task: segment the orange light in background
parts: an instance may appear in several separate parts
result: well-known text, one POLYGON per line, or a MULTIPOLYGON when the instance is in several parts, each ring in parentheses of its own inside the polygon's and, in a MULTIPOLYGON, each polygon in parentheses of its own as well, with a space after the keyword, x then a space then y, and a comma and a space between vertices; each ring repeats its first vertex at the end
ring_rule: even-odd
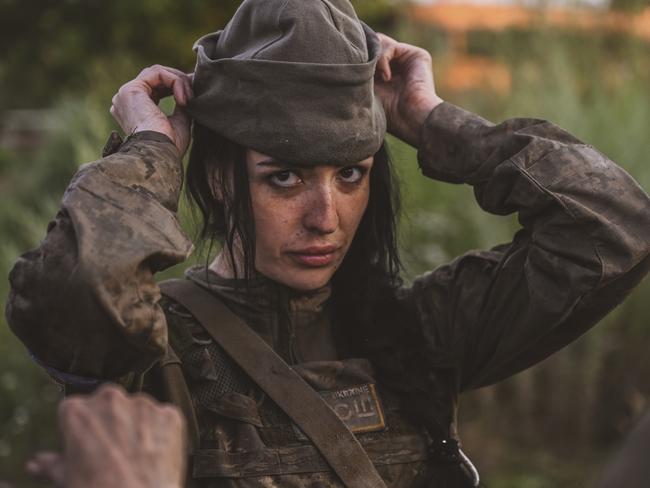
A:
POLYGON ((637 36, 650 42, 650 6, 637 14, 629 14, 598 9, 582 8, 584 9, 553 7, 538 9, 528 8, 517 5, 496 5, 447 3, 443 3, 428 5, 414 5, 409 8, 408 15, 413 20, 430 24, 450 33, 465 33, 476 30, 500 31, 511 28, 530 29, 541 25, 563 29, 578 29, 617 32, 637 36))
POLYGON ((500 94, 506 94, 510 92, 512 78, 510 70, 505 64, 486 58, 465 56, 456 58, 441 74, 440 79, 436 81, 447 91, 463 91, 479 89, 491 91, 500 94))
POLYGON ((448 91, 488 90, 503 94, 509 93, 512 77, 508 67, 502 63, 487 58, 468 55, 466 47, 467 34, 472 31, 489 31, 498 32, 512 28, 526 30, 542 26, 568 30, 580 30, 618 33, 632 35, 650 42, 650 6, 637 14, 630 14, 608 11, 603 9, 550 7, 542 9, 528 8, 518 5, 455 3, 440 3, 426 5, 412 5, 407 12, 408 17, 414 21, 432 25, 449 35, 451 53, 450 62, 441 75, 439 82, 448 91))

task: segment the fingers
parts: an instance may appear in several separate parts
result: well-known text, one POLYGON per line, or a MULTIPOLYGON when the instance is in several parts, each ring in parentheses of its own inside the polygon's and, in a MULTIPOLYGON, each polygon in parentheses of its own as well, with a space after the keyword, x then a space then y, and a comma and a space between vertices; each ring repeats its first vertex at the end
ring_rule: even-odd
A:
POLYGON ((192 78, 178 69, 155 65, 142 70, 135 79, 128 82, 121 86, 113 98, 110 112, 114 117, 121 102, 128 103, 128 101, 146 94, 156 105, 162 97, 163 98, 173 94, 176 104, 184 107, 193 96, 191 85, 192 78))
POLYGON ((175 133, 180 140, 175 141, 178 147, 185 148, 189 145, 189 141, 190 133, 188 129, 191 122, 190 118, 183 109, 178 106, 176 106, 172 115, 168 117, 168 119, 175 133))
POLYGON ((115 384, 106 383, 90 395, 73 395, 64 399, 59 405, 58 410, 58 418, 60 430, 63 432, 64 436, 78 432, 83 435, 83 430, 89 429, 92 418, 102 418, 108 423, 114 420, 113 417, 114 412, 119 412, 122 405, 128 401, 126 393, 121 387, 115 384))
POLYGON ((173 94, 177 104, 185 106, 187 102, 192 96, 190 77, 181 71, 174 68, 166 67, 159 65, 154 65, 141 71, 134 81, 138 80, 145 83, 145 87, 148 88, 150 96, 161 98, 170 94, 173 94))
POLYGON ((390 64, 391 59, 395 56, 395 51, 397 43, 395 40, 381 33, 377 33, 381 43, 382 51, 378 61, 376 71, 382 78, 386 82, 391 81, 392 75, 390 64))
MULTIPOLYGON (((106 384, 90 395, 73 395, 60 404, 59 417, 64 438, 65 456, 50 455, 40 458, 28 466, 31 472, 62 478, 63 474, 70 486, 98 486, 96 479, 110 480, 104 486, 127 486, 123 480, 150 480, 141 486, 180 486, 185 472, 185 428, 182 413, 175 407, 159 403, 152 397, 144 393, 128 394, 118 385, 106 384), (61 471, 60 466, 66 466, 65 474, 61 471)), ((177 107, 178 113, 183 110, 177 107)))
POLYGON ((412 64, 418 64, 431 68, 432 61, 430 53, 422 48, 408 44, 399 42, 392 38, 381 33, 377 33, 381 43, 382 48, 382 52, 378 61, 376 71, 381 77, 384 82, 388 82, 392 80, 393 76, 405 66, 412 64))
POLYGON ((63 456, 58 453, 47 451, 38 452, 38 453, 26 463, 25 467, 28 473, 32 476, 49 480, 53 482, 59 487, 63 487, 65 482, 65 466, 63 456))
POLYGON ((194 72, 188 73, 186 73, 178 69, 170 67, 162 66, 160 66, 164 69, 168 70, 173 73, 179 76, 187 81, 187 89, 188 87, 190 94, 192 91, 191 86, 192 82, 193 84, 194 72))
POLYGON ((60 405, 58 412, 62 430, 70 428, 72 424, 77 423, 80 417, 84 417, 84 410, 88 416, 95 417, 103 422, 109 431, 114 424, 126 424, 142 422, 159 422, 163 425, 170 424, 175 427, 175 417, 181 418, 180 414, 174 406, 159 403, 150 395, 143 393, 127 394, 123 388, 115 384, 107 383, 90 395, 74 395, 63 400, 60 405))
POLYGON ((170 118, 157 106, 160 99, 172 95, 176 102, 176 107, 184 107, 193 96, 193 91, 191 86, 193 74, 187 74, 177 69, 158 65, 155 65, 142 70, 136 78, 123 85, 113 97, 111 106, 109 111, 125 133, 129 134, 139 131, 148 130, 160 132, 168 136, 176 145, 181 155, 185 154, 189 141, 189 119, 183 115, 176 115, 170 118))

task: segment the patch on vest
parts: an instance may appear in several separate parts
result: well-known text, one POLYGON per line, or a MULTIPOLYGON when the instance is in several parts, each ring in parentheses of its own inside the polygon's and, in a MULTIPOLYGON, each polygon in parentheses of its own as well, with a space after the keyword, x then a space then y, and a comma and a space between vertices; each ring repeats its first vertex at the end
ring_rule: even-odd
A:
MULTIPOLYGON (((324 391, 318 392, 321 396, 337 415, 353 433, 361 433, 379 431, 385 429, 385 416, 374 384, 366 384, 332 391, 324 391)), ((297 426, 293 425, 294 429, 301 440, 307 440, 306 436, 297 426)))

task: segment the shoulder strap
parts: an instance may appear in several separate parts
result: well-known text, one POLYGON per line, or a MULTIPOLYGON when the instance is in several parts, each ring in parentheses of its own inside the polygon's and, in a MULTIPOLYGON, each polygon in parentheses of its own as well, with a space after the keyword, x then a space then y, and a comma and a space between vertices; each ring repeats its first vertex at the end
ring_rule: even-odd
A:
POLYGON ((286 413, 313 443, 334 471, 348 488, 386 488, 385 484, 357 439, 314 389, 307 384, 274 350, 243 321, 230 310, 216 297, 189 280, 168 280, 160 284, 161 292, 184 306, 205 329, 210 335, 272 400, 286 413))
POLYGON ((191 394, 182 371, 181 362, 170 344, 164 357, 158 364, 158 369, 161 381, 162 392, 166 400, 180 408, 186 419, 188 443, 187 447, 190 454, 194 453, 199 447, 200 436, 198 422, 192 401, 191 394))

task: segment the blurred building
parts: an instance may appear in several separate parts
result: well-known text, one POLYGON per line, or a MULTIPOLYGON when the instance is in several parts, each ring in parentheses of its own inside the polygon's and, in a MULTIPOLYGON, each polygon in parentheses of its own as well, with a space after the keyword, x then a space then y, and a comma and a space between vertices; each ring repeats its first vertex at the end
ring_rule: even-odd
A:
POLYGON ((604 0, 591 0, 587 2, 570 4, 552 0, 534 3, 503 0, 444 0, 435 2, 416 2, 408 9, 407 16, 414 22, 429 25, 447 35, 450 61, 438 82, 447 90, 460 91, 482 88, 501 93, 509 92, 511 84, 511 73, 506 65, 488 57, 469 54, 467 47, 468 34, 478 31, 501 32, 508 30, 524 31, 544 28, 570 32, 581 31, 630 35, 650 42, 650 6, 636 14, 631 14, 609 10, 604 0))

